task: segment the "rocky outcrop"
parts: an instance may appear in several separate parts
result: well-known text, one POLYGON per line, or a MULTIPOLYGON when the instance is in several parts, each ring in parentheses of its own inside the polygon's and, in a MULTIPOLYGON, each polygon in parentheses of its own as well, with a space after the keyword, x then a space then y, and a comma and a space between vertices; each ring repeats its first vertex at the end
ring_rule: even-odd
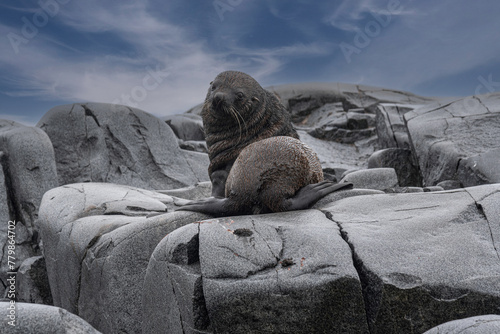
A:
POLYGON ((78 334, 99 334, 101 333, 77 316, 61 308, 51 306, 25 303, 19 303, 11 304, 7 302, 0 302, 1 333, 24 334, 61 334, 65 333, 78 334), (8 322, 15 321, 11 324, 8 322))
POLYGON ((402 194, 376 194, 352 197, 335 202, 321 211, 313 210, 254 216, 231 217, 207 220, 187 225, 171 233, 159 243, 152 255, 145 277, 143 303, 145 314, 142 332, 195 333, 246 333, 255 332, 298 333, 421 333, 445 322, 466 317, 497 313, 500 300, 500 224, 500 184, 449 191, 402 194))
POLYGON ((371 333, 421 333, 444 322, 460 318, 486 314, 498 314, 500 299, 500 184, 440 192, 405 194, 389 194, 354 197, 337 202, 325 209, 330 219, 338 225, 343 236, 352 249, 354 262, 361 279, 369 326, 371 333))
POLYGON ((408 129, 414 154, 417 158, 423 179, 424 185, 435 185, 441 181, 450 180, 459 181, 465 187, 481 184, 496 183, 500 182, 500 146, 498 138, 500 123, 500 93, 491 94, 471 97, 457 100, 444 105, 440 104, 433 104, 421 107, 405 114, 408 129))
POLYGON ((148 189, 171 189, 191 185, 197 182, 209 180, 205 165, 209 165, 206 154, 181 150, 172 129, 159 119, 138 109, 116 105, 97 103, 88 103, 58 106, 47 112, 37 125, 47 133, 54 146, 60 185, 82 182, 104 182, 128 185, 148 189))
POLYGON ((7 272, 16 271, 24 259, 41 254, 39 237, 36 222, 41 199, 46 191, 58 185, 54 153, 50 140, 46 134, 38 128, 25 126, 12 121, 0 120, 0 217, 1 221, 0 228, 0 281, 4 285, 0 285, 0 291, 1 295, 6 285, 7 272), (9 267, 8 248, 9 244, 14 253, 10 254, 13 265, 9 267))
POLYGON ((374 152, 368 160, 368 169, 379 168, 383 168, 385 167, 394 169, 396 173, 399 185, 403 187, 412 186, 420 186, 422 183, 419 171, 419 169, 411 150, 410 149, 388 148, 374 152))
POLYGON ((381 103, 390 103, 420 105, 429 103, 435 101, 435 99, 418 96, 407 92, 398 91, 385 89, 377 87, 339 83, 308 83, 304 84, 292 84, 268 87, 268 89, 278 95, 284 105, 291 111, 294 122, 301 123, 314 111, 329 103, 341 103, 344 111, 351 110, 364 111, 371 110, 381 103))
POLYGON ((209 153, 205 141, 205 135, 201 116, 194 114, 185 113, 181 115, 170 115, 162 119, 171 127, 178 139, 180 148, 191 151, 196 151, 198 152, 209 153))
MULTIPOLYGON (((382 149, 389 148, 410 149, 410 142, 404 118, 405 114, 419 106, 417 105, 381 103, 375 108, 376 116, 376 124, 379 147, 382 149)), ((436 102, 437 105, 442 102, 436 102)))
POLYGON ((349 247, 341 238, 338 227, 330 221, 319 210, 278 214, 236 217, 202 221, 177 230, 161 241, 153 254, 145 277, 143 306, 144 311, 143 333, 327 333, 368 333, 359 278, 353 264, 349 247))
POLYGON ((105 333, 140 333, 143 316, 143 309, 141 305, 142 284, 150 256, 156 246, 165 235, 184 225, 208 217, 200 214, 185 212, 171 212, 175 205, 175 198, 158 193, 119 185, 91 183, 69 185, 53 189, 44 195, 40 212, 40 225, 45 247, 44 251, 54 304, 80 316, 99 330, 105 333))
POLYGON ((198 115, 185 113, 185 114, 168 116, 163 119, 172 129, 175 135, 180 139, 186 141, 205 141, 205 136, 202 118, 198 115))

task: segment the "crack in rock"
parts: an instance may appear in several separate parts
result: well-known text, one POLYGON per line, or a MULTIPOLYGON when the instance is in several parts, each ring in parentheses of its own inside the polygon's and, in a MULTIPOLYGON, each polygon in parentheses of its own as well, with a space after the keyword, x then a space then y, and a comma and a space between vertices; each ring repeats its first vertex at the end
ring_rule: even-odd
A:
POLYGON ((167 263, 166 267, 167 271, 167 274, 171 282, 171 286, 172 294, 174 300, 176 304, 177 309, 179 312, 179 321, 181 329, 183 334, 186 333, 184 327, 184 322, 182 318, 182 314, 181 309, 179 303, 178 297, 177 297, 175 289, 174 284, 178 284, 173 279, 174 276, 171 271, 170 267, 167 263))
MULTIPOLYGON (((252 218, 251 220, 251 224, 252 222, 253 229, 261 238, 266 245, 270 252, 276 259, 277 263, 276 264, 278 266, 280 258, 278 253, 278 255, 274 253, 271 247, 267 241, 260 233, 257 229, 255 222, 252 218)), ((281 255, 282 250, 281 248, 280 253, 281 255)))
POLYGON ((361 284, 367 322, 370 332, 374 332, 375 321, 382 304, 383 284, 382 279, 368 269, 364 264, 362 260, 356 252, 354 244, 349 239, 348 233, 343 228, 340 222, 335 221, 332 214, 329 212, 324 212, 327 218, 337 224, 342 238, 348 245, 351 250, 353 265, 358 274, 361 284))
MULTIPOLYGON (((492 223, 488 218, 481 203, 474 198, 471 193, 469 193, 466 189, 466 193, 472 198, 477 209, 479 214, 486 220, 491 239, 492 245, 499 260, 500 262, 500 251, 497 247, 495 241, 495 239, 492 228, 492 223)), ((484 197, 486 198, 498 192, 499 191, 495 191, 495 192, 484 197)), ((480 200, 480 201, 484 199, 484 198, 480 200)))

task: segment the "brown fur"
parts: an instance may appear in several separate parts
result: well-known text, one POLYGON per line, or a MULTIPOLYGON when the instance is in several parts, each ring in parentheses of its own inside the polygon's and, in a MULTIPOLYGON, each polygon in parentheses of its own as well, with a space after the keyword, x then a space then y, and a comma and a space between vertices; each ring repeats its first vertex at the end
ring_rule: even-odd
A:
POLYGON ((287 211, 289 206, 288 199, 292 198, 302 187, 323 181, 323 172, 317 155, 306 145, 297 139, 290 137, 279 136, 265 139, 247 146, 240 154, 233 166, 229 174, 226 185, 225 194, 228 199, 227 204, 228 211, 235 212, 258 213, 287 211))
POLYGON ((213 186, 213 195, 223 197, 225 180, 234 162, 242 150, 249 145, 260 140, 276 136, 287 136, 299 138, 290 121, 290 114, 273 93, 264 90, 257 81, 245 73, 234 71, 227 71, 219 74, 210 85, 201 114, 203 121, 209 154, 210 164, 208 170, 213 186))

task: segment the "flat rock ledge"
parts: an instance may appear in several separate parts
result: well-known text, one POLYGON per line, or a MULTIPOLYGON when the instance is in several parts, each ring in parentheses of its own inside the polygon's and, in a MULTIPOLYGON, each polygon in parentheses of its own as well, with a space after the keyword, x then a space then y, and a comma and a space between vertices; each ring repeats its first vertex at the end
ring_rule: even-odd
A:
POLYGON ((145 276, 143 300, 144 315, 143 333, 163 332, 176 333, 422 333, 448 321, 481 315, 500 314, 500 221, 500 183, 447 191, 394 194, 374 194, 344 198, 323 209, 254 216, 245 216, 206 220, 187 225, 166 236, 154 250, 145 276))

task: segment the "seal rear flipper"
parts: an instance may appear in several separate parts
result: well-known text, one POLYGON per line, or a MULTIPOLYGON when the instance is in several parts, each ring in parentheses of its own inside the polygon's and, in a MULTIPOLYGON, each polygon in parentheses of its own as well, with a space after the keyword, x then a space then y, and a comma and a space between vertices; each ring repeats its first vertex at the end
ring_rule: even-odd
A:
POLYGON ((210 197, 203 199, 189 202, 176 210, 177 211, 191 211, 203 213, 215 216, 216 217, 220 217, 235 214, 229 211, 228 204, 228 198, 222 198, 210 197))
POLYGON ((308 185, 303 187, 291 198, 287 200, 287 205, 286 209, 287 211, 308 209, 309 208, 322 198, 331 193, 339 190, 346 189, 353 189, 353 183, 338 183, 336 184, 330 181, 323 181, 318 183, 308 185))

